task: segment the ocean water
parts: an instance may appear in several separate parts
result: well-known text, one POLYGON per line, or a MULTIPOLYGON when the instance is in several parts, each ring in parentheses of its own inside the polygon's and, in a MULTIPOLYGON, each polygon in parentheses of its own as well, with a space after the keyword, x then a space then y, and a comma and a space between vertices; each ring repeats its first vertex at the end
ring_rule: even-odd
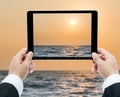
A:
POLYGON ((49 46, 45 45, 47 46, 43 45, 35 45, 34 48, 34 56, 37 57, 91 57, 91 46, 90 45, 76 46, 72 46, 58 45, 49 46))
MULTIPOLYGON (((24 81, 24 90, 22 96, 23 97, 101 97, 102 95, 102 88, 101 88, 103 80, 98 74, 92 74, 91 72, 87 71, 83 72, 79 71, 35 71, 27 77, 24 81)), ((0 82, 7 74, 7 72, 5 71, 0 71, 0 82)))

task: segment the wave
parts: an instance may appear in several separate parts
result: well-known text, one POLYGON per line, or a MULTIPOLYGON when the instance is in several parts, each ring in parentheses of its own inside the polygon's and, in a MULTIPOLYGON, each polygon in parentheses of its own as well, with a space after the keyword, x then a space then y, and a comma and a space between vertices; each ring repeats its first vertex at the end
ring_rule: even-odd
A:
MULTIPOLYGON (((35 71, 27 77, 24 81, 24 88, 25 86, 23 93, 21 97, 101 97, 102 95, 102 88, 101 88, 103 80, 98 74, 93 74, 87 71, 86 72, 74 71, 35 71)), ((6 75, 7 77, 7 71, 0 71, 0 82, 6 75)))
POLYGON ((35 45, 34 48, 34 56, 37 57, 91 57, 91 46, 85 45, 87 46, 47 46, 41 45, 43 46, 39 45, 35 45))

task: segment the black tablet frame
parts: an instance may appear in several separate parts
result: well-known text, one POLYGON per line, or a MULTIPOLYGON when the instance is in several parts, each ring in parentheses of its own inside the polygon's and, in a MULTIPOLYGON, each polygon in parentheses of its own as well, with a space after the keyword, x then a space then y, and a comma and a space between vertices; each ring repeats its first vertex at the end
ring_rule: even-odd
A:
MULTIPOLYGON (((34 39, 33 34, 34 36, 33 32, 34 34, 33 29, 33 14, 49 14, 62 13, 60 14, 65 13, 91 13, 91 17, 92 15, 91 20, 92 18, 91 22, 92 20, 91 24, 92 22, 91 26, 92 24, 91 29, 91 53, 93 52, 97 52, 97 37, 98 21, 98 15, 97 11, 93 10, 51 10, 45 11, 47 10, 43 10, 39 11, 28 11, 27 14, 27 32, 28 36, 27 34, 28 44, 28 51, 32 51, 34 54, 34 39)), ((43 60, 43 59, 47 60, 51 59, 52 61, 53 59, 60 60, 58 59, 67 60, 71 60, 69 59, 73 60, 88 59, 92 59, 92 57, 34 57, 33 55, 33 59, 39 59, 43 60)))

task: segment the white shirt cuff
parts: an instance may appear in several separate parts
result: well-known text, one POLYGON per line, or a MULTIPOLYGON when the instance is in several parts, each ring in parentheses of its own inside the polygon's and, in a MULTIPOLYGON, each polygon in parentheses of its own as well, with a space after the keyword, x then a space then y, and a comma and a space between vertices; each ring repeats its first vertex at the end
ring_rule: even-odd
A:
POLYGON ((120 83, 120 75, 118 74, 114 74, 110 75, 104 82, 102 87, 104 92, 105 88, 106 88, 116 83, 120 83))
POLYGON ((17 90, 19 95, 19 97, 22 95, 23 89, 23 83, 22 79, 18 76, 14 74, 10 74, 0 83, 9 83, 13 85, 17 90))

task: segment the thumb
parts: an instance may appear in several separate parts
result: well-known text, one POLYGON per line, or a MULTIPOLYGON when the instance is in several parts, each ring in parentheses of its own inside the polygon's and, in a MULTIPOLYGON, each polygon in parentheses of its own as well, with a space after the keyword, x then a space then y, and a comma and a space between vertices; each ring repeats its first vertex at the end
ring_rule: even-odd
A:
POLYGON ((25 58, 26 63, 27 62, 31 62, 33 56, 33 52, 30 51, 30 53, 29 51, 25 58))
POLYGON ((97 65, 99 65, 103 64, 103 62, 99 55, 96 53, 92 53, 92 57, 94 61, 97 65))

